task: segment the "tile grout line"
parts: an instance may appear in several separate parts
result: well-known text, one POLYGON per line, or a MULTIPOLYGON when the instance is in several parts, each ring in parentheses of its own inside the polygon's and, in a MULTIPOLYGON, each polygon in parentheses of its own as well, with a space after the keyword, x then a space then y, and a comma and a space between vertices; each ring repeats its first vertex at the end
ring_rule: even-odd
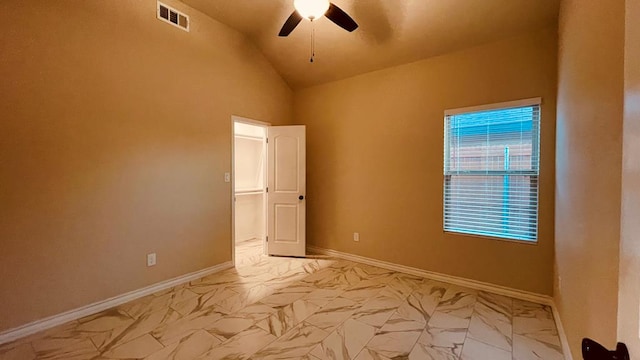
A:
MULTIPOLYGON (((481 339, 471 338, 472 340, 483 344, 499 350, 511 353, 513 358, 513 315, 512 317, 513 309, 513 301, 510 297, 511 306, 510 313, 508 317, 510 317, 509 321, 511 326, 511 350, 507 350, 497 345, 493 344, 481 339)), ((499 311, 494 309, 489 306, 485 305, 488 308, 494 312, 499 313, 499 311)), ((473 319, 473 315, 477 314, 476 313, 475 306, 478 302, 477 300, 475 305, 474 303, 474 311, 472 315, 472 321, 473 319)), ((495 325, 495 330, 500 333, 499 329, 495 325)), ((494 326, 494 324, 488 324, 483 321, 486 325, 494 326)), ((481 316, 476 317, 481 319, 481 316)))
POLYGON ((472 318, 476 311, 475 306, 475 305, 477 302, 477 294, 476 296, 476 302, 474 302, 473 306, 473 310, 471 316, 469 320, 469 324, 466 329, 465 335, 465 339, 464 339, 462 348, 461 349, 460 354, 457 359, 461 359, 463 352, 464 354, 464 349, 467 344, 467 340, 469 337, 469 335, 471 323, 472 318))
MULTIPOLYGON (((417 345, 419 340, 422 335, 427 329, 427 323, 425 323, 421 333, 420 334, 416 339, 412 346, 407 355, 407 357, 412 353, 414 349, 417 345)), ((409 296, 415 292, 415 290, 409 295, 409 296)), ((396 309, 395 313, 397 313, 399 311, 396 309)), ((407 298, 408 300, 408 297, 407 298)), ((393 318, 393 315, 392 316, 393 318)))

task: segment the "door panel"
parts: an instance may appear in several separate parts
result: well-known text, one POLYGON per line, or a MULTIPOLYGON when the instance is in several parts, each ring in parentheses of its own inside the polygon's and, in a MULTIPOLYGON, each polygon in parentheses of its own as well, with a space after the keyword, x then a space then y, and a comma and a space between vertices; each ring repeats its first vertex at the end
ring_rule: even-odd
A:
POLYGON ((295 256, 305 256, 306 250, 305 223, 306 201, 305 197, 306 185, 306 155, 305 126, 279 126, 268 128, 268 190, 267 194, 268 248, 269 255, 295 256))
POLYGON ((275 212, 274 217, 274 228, 275 232, 274 237, 274 242, 279 243, 294 243, 298 241, 297 231, 298 227, 297 224, 299 220, 298 213, 299 207, 295 205, 281 204, 276 204, 274 207, 275 212))
POLYGON ((300 190, 299 177, 300 165, 299 161, 300 141, 299 137, 282 136, 274 137, 274 161, 275 179, 274 190, 281 193, 286 192, 293 192, 298 193, 300 190))

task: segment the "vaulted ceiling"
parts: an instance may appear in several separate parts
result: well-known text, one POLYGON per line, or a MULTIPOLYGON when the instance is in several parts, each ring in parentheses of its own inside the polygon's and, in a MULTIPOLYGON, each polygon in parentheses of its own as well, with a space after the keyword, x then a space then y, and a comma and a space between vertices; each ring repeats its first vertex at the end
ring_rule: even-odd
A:
POLYGON ((309 63, 312 24, 305 20, 287 37, 277 37, 283 23, 293 11, 293 0, 181 0, 186 4, 243 33, 256 44, 292 88, 297 89, 344 78, 391 66, 410 62, 513 36, 518 33, 556 25, 560 0, 332 0, 335 4, 351 15, 360 27, 352 33, 343 30, 324 17, 314 21, 316 40, 316 57, 313 63, 309 63))

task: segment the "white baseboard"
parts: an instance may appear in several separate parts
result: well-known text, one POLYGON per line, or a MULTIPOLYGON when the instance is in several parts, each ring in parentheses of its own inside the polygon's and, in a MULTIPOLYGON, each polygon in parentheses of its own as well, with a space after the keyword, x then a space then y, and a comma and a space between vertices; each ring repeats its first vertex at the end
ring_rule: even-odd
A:
POLYGON ((522 300, 548 305, 552 308, 554 318, 562 345, 564 356, 566 360, 572 360, 572 357, 557 308, 551 296, 534 293, 470 279, 434 272, 365 257, 328 249, 311 246, 307 246, 307 252, 334 257, 379 267, 448 283, 453 284, 506 296, 522 300))
POLYGON ((551 305, 555 322, 559 335, 565 360, 573 360, 571 350, 569 344, 560 316, 559 312, 553 300, 551 305))
POLYGON ((139 289, 104 300, 65 312, 32 322, 0 333, 0 344, 7 343, 18 339, 86 316, 91 315, 128 302, 190 281, 233 267, 233 263, 231 261, 164 281, 139 289))
POLYGON ((497 294, 502 295, 538 303, 550 304, 553 303, 552 297, 544 295, 519 290, 475 280, 468 279, 424 270, 374 259, 332 250, 309 246, 307 249, 314 253, 331 256, 384 268, 448 283, 467 287, 479 290, 485 290, 497 294))

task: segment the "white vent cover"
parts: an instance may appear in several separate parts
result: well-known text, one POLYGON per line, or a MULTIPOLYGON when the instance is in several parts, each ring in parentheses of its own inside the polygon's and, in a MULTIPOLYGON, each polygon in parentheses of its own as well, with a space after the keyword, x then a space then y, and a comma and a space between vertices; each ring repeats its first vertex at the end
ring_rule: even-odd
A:
POLYGON ((162 3, 158 1, 157 4, 157 17, 158 19, 173 25, 182 29, 188 32, 189 28, 190 21, 188 16, 162 3))

